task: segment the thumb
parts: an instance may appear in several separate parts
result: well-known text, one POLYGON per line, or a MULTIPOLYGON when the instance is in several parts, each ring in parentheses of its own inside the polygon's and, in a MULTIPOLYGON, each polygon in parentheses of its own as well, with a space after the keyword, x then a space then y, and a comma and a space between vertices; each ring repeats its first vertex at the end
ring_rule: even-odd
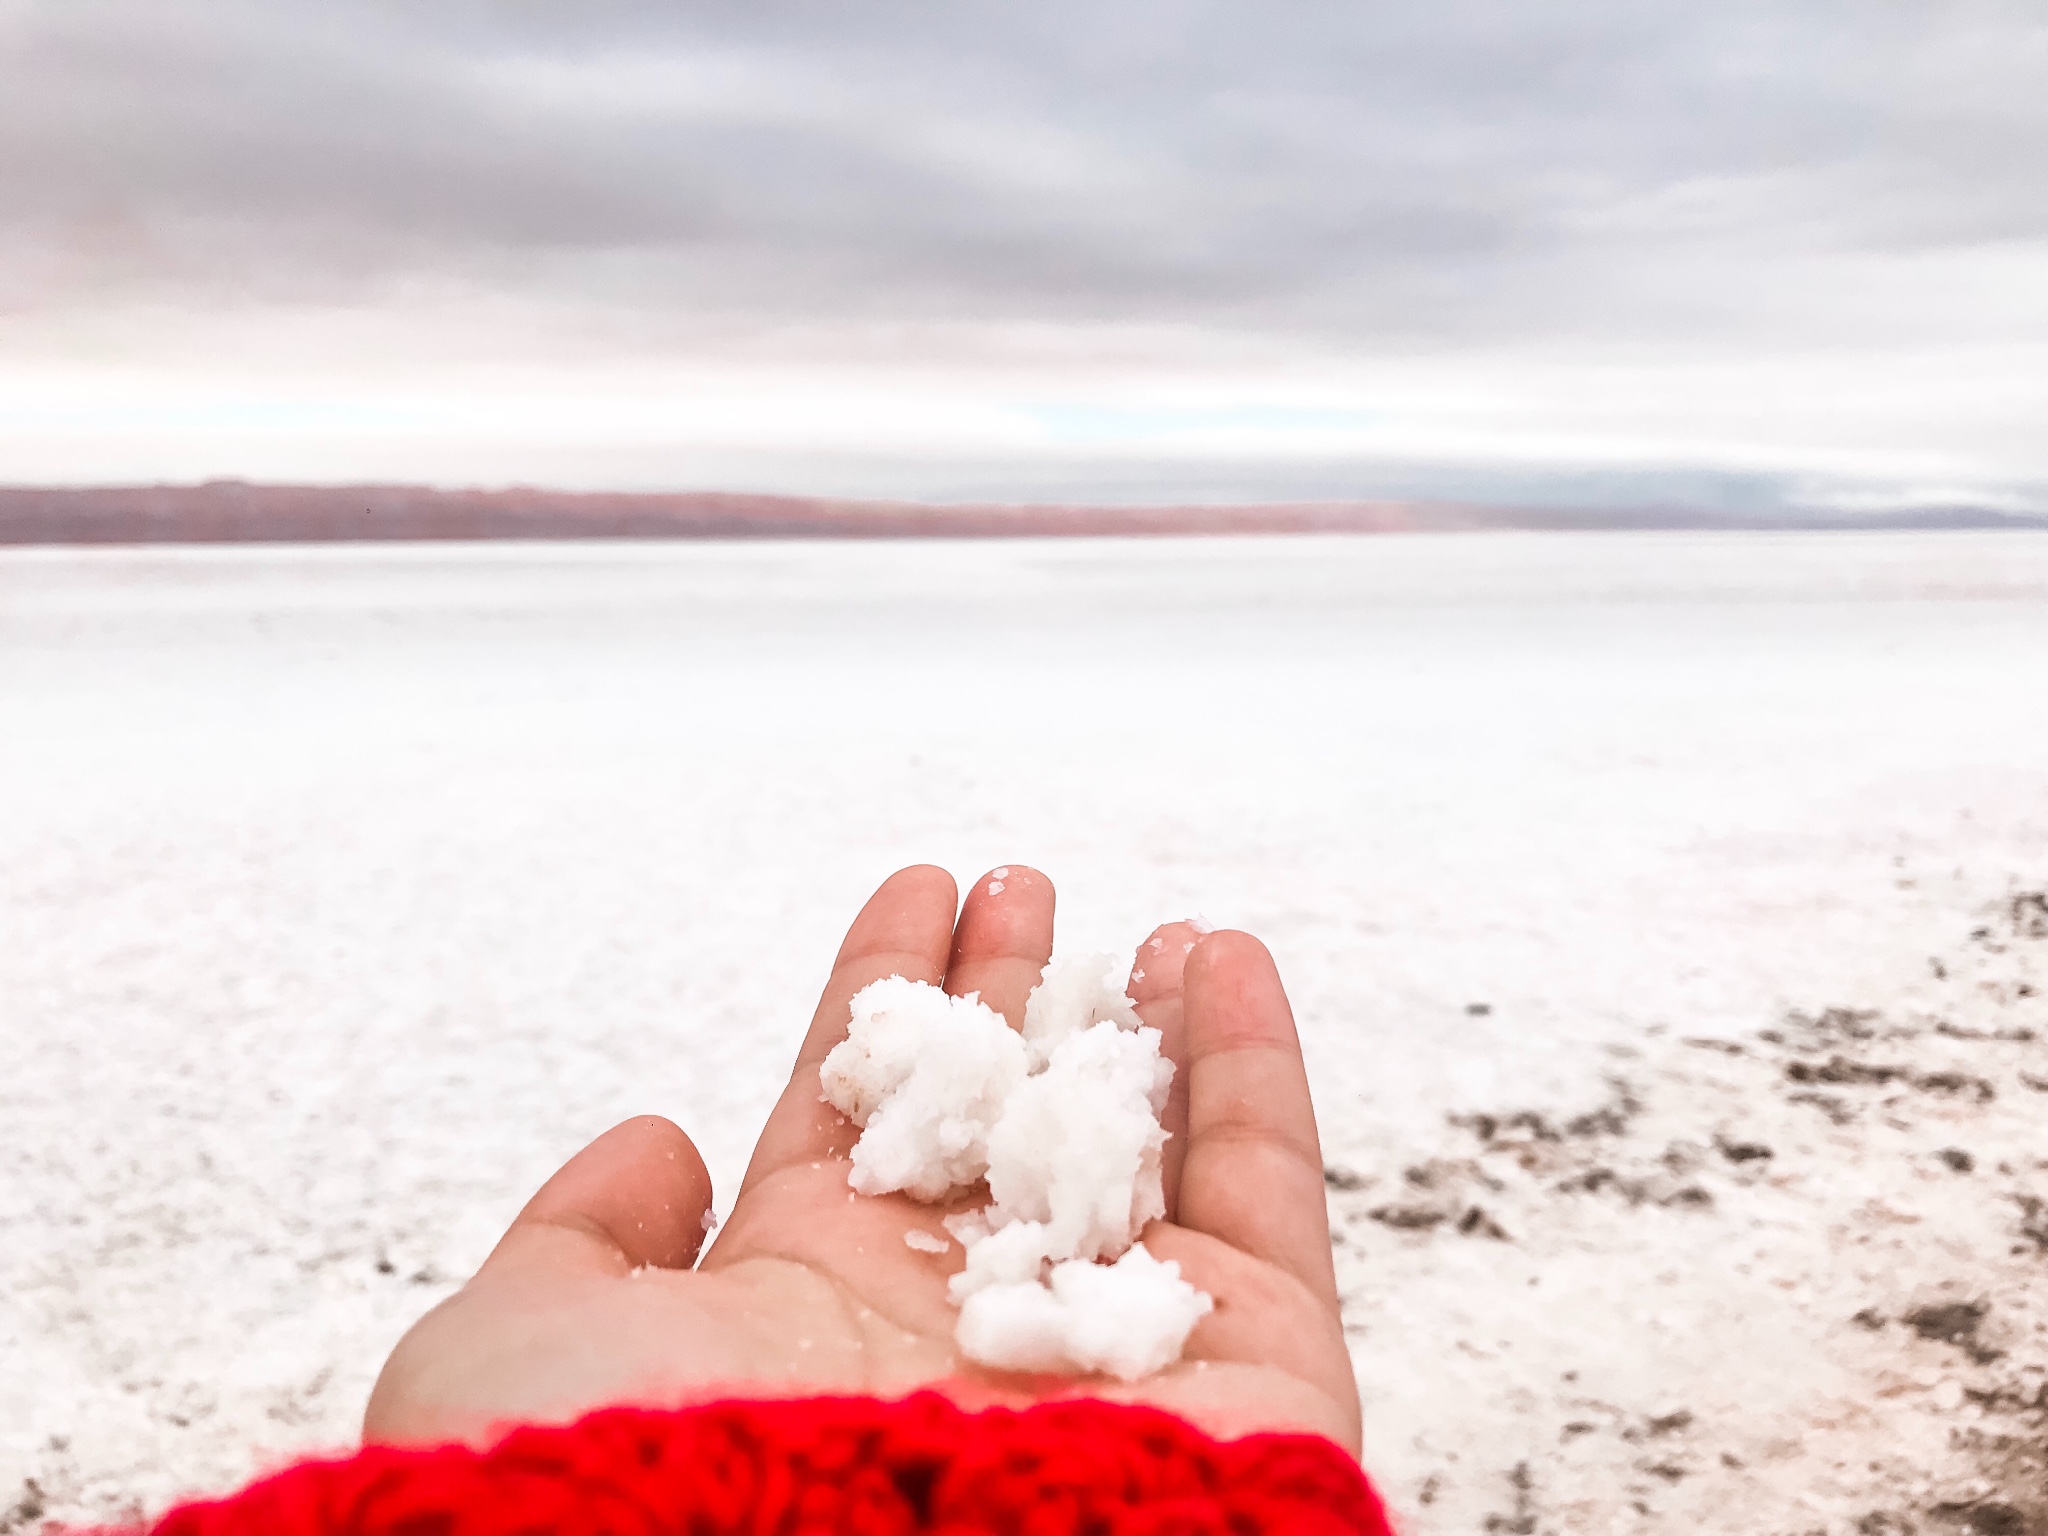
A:
POLYGON ((664 1118, 643 1115, 621 1123, 589 1144, 550 1178, 525 1206, 485 1263, 484 1273, 516 1267, 544 1255, 550 1264, 619 1274, 644 1266, 685 1270, 693 1265, 706 1236, 705 1216, 712 1202, 711 1178, 693 1142, 679 1127, 664 1118))

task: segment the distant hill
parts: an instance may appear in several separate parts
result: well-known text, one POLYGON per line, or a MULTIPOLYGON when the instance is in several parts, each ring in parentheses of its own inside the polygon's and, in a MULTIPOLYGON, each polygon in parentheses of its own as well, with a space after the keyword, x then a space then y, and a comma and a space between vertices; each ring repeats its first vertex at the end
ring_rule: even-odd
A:
POLYGON ((602 538, 615 537, 699 539, 985 537, 1278 533, 1385 533, 1489 530, 2011 528, 2048 529, 2048 517, 1955 506, 1869 515, 1810 511, 1731 513, 1678 508, 1553 508, 1400 501, 1311 502, 1252 505, 946 505, 723 493, 590 493, 540 489, 454 490, 409 485, 300 486, 221 481, 197 485, 63 488, 0 487, 0 544, 51 544, 602 538))

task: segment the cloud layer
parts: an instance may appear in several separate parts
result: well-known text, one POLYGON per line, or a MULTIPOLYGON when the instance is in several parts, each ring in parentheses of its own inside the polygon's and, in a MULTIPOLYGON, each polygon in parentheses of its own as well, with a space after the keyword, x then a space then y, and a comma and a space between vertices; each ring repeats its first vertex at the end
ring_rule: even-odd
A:
MULTIPOLYGON (((1672 378, 1668 424, 1740 404, 1740 380, 1699 381, 1746 360, 1764 394, 1867 366, 1928 372, 1925 457, 1988 488, 2048 483, 2048 461, 1999 428, 2048 400, 2048 15, 2030 1, 1932 6, 1864 0, 1681 7, 1603 0, 1563 3, 975 4, 346 3, 342 0, 0 0, 0 314, 37 368, 135 368, 168 382, 184 357, 276 359, 261 341, 289 316, 331 338, 295 360, 344 379, 453 357, 533 369, 766 366, 817 380, 872 368, 956 371, 966 390, 1018 391, 973 380, 1086 365, 1114 405, 1192 369, 1220 400, 1368 411, 1408 375, 1461 396, 1511 395, 1588 358, 1632 372, 1624 396, 1672 378), (1942 401, 1988 384, 1999 403, 1951 441, 1942 401)), ((1776 469, 1897 438, 1895 422, 1812 407, 1776 469)), ((1748 439, 1636 428, 1624 459, 1711 462, 1748 439)), ((1571 416, 1534 409, 1561 459, 1571 459, 1571 416)), ((1613 445, 1613 423, 1596 406, 1578 436, 1613 445)), ((1336 445, 1340 465, 1388 452, 1336 445)), ((1410 459, 1458 458, 1416 439, 1410 459)))

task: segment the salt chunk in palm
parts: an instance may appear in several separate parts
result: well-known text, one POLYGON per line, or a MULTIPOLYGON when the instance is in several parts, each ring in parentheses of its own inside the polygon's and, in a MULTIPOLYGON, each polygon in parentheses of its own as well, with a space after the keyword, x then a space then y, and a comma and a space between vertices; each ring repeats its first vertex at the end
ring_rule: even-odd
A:
POLYGON ((1026 1220, 1013 1222, 993 1229, 985 1212, 975 1212, 961 1218, 948 1218, 945 1224, 966 1250, 965 1267, 949 1280, 949 1294, 956 1305, 983 1288, 1008 1284, 1038 1284, 1049 1261, 1071 1255, 1056 1254, 1044 1222, 1026 1220))
POLYGON ((1136 1030, 1141 1022, 1118 977, 1119 963, 1113 955, 1096 955, 1050 960, 1027 1000, 1022 1031, 1035 1071, 1043 1066, 1061 1042, 1104 1020, 1124 1029, 1136 1030))
MULTIPOLYGON (((869 1194, 900 1190, 930 1202, 987 1177, 991 1198, 985 1208, 947 1216, 942 1225, 965 1249, 965 1263, 948 1288, 962 1310, 955 1335, 964 1356, 1004 1370, 1111 1373, 1131 1380, 1170 1364, 1211 1300, 1133 1243, 1147 1222, 1165 1213, 1160 1159, 1166 1135, 1159 1121, 1173 1073, 1156 1030, 1142 1026, 1108 957, 1053 964, 1029 999, 1021 1037, 975 998, 953 999, 934 987, 894 977, 875 983, 854 998, 848 1039, 827 1056, 820 1075, 828 1099, 863 1128, 852 1154, 851 1186, 869 1194)), ((905 1243, 928 1252, 939 1240, 914 1231, 905 1243)))
POLYGON ((826 1099, 863 1130, 852 1152, 851 1187, 869 1195, 901 1190, 922 1201, 939 1201, 955 1188, 973 1184, 987 1172, 989 1136, 1013 1090, 1024 1080, 1027 1071, 1025 1046, 1003 1019, 972 995, 956 998, 926 983, 890 976, 865 987, 853 1000, 848 1038, 828 1053, 819 1073, 826 1099))
POLYGON ((1073 1260, 1053 1266, 1048 1284, 1026 1281, 995 1284, 977 1291, 963 1303, 956 1338, 966 1356, 998 1369, 1025 1372, 1103 1372, 1129 1382, 1153 1374, 1179 1358, 1189 1332, 1213 1307, 1212 1299, 1181 1278, 1177 1263, 1158 1260, 1137 1244, 1112 1265, 1073 1260))
POLYGON ((1023 1222, 1044 1223, 1048 1259, 1112 1258, 1124 1251, 1147 1222, 1165 1214, 1160 1157, 1167 1136, 1159 1122, 1174 1069, 1160 1054, 1160 1033, 1148 1027, 1127 1031, 1106 1020, 1065 1038, 1054 1049, 1045 1069, 1014 1087, 986 1143, 992 1226, 1023 1222))

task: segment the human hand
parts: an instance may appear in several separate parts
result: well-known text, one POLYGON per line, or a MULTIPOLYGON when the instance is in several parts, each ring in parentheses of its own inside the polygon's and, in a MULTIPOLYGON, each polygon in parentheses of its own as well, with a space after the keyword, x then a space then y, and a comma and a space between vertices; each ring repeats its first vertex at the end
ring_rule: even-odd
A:
POLYGON ((1249 935, 1167 924, 1140 946, 1129 994, 1177 1067, 1163 1121, 1167 1215, 1142 1233, 1143 1244, 1216 1301, 1173 1366, 1139 1382, 992 1372, 959 1355, 946 1280, 962 1263, 957 1243, 935 1257, 903 1241, 912 1229, 943 1237, 940 1218, 981 1198, 928 1207, 901 1195, 856 1197, 846 1183, 856 1128, 821 1098, 818 1064, 847 1031, 853 994, 892 973, 979 995, 1015 1027, 1052 948, 1054 892, 1044 876, 1019 866, 974 886, 955 924, 955 885, 946 872, 925 865, 892 875, 860 911, 842 947, 792 1074, 763 1130, 730 1217, 699 1262, 712 1184, 694 1144, 671 1122, 646 1116, 620 1124, 574 1157, 529 1202, 473 1279, 408 1332, 385 1366, 366 1410, 365 1439, 383 1442, 487 1441, 512 1422, 567 1421, 606 1404, 674 1406, 720 1399, 854 1393, 892 1398, 926 1387, 971 1407, 1075 1396, 1153 1403, 1223 1438, 1269 1429, 1315 1432, 1358 1452, 1360 1404, 1338 1314, 1318 1139, 1292 1016, 1270 955, 1249 935))

